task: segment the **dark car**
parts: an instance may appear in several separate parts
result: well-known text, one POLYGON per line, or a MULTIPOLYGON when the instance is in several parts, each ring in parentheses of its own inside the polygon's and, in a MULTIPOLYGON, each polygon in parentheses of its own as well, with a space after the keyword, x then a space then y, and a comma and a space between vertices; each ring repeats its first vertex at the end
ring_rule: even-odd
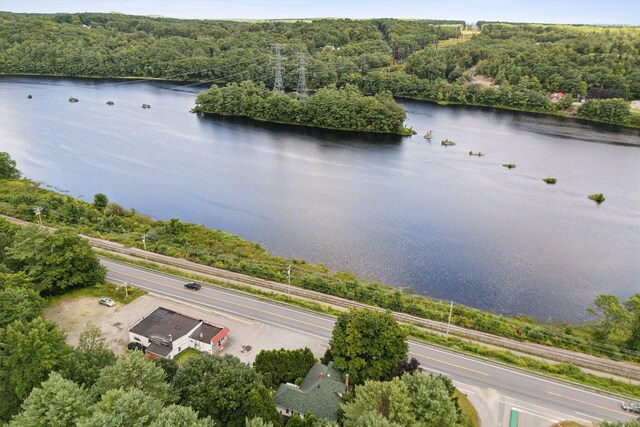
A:
POLYGON ((189 282, 184 284, 184 287, 188 289, 197 290, 201 289, 201 285, 195 282, 189 282))

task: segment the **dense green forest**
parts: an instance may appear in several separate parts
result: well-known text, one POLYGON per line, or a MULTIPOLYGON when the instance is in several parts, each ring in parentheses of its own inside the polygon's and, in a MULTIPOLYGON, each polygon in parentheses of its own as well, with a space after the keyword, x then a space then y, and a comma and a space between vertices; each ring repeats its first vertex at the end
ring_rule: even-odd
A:
POLYGON ((404 107, 395 102, 390 92, 380 92, 374 96, 363 96, 356 86, 348 85, 341 89, 329 88, 319 89, 312 97, 304 98, 269 90, 263 84, 246 81, 239 84, 231 83, 224 87, 212 86, 208 92, 201 93, 197 98, 194 112, 210 113, 222 115, 241 116, 266 121, 343 130, 411 135, 413 131, 403 126, 406 116, 404 107))
POLYGON ((283 79, 286 90, 295 90, 298 79, 298 52, 307 53, 307 77, 309 89, 315 90, 329 86, 342 87, 351 83, 369 95, 387 91, 397 96, 440 102, 480 105, 566 115, 630 126, 640 126, 640 113, 629 111, 629 100, 640 98, 640 28, 498 23, 480 22, 477 29, 466 29, 463 21, 400 20, 390 19, 357 20, 335 19, 242 22, 205 20, 184 20, 96 13, 39 15, 0 13, 0 73, 22 73, 76 76, 165 78, 220 83, 250 81, 273 86, 273 43, 286 44, 283 79), (567 96, 552 100, 550 94, 561 91, 567 96), (571 103, 585 99, 592 100, 588 105, 571 103))

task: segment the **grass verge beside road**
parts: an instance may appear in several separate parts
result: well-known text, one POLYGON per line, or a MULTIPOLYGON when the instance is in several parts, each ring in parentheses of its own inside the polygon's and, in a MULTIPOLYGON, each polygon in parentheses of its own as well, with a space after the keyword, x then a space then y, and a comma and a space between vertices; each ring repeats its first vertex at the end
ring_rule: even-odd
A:
POLYGON ((107 297, 118 303, 127 304, 133 301, 140 296, 146 294, 146 291, 135 287, 129 286, 126 291, 123 286, 119 286, 111 283, 103 283, 96 286, 75 289, 60 295, 53 296, 46 299, 46 306, 49 307, 64 299, 82 297, 91 297, 100 298, 107 297))
POLYGON ((480 427, 480 419, 478 414, 475 408, 466 396, 466 395, 456 389, 455 393, 455 397, 457 397, 460 408, 462 412, 462 427, 480 427))
MULTIPOLYGON (((455 337, 445 337, 439 334, 431 333, 412 325, 405 325, 408 336, 419 341, 444 347, 464 354, 476 356, 521 369, 613 393, 640 398, 640 386, 605 377, 587 373, 573 364, 561 363, 548 363, 535 358, 517 355, 509 351, 490 348, 455 337)), ((97 251, 100 255, 113 260, 125 262, 161 272, 250 294, 258 297, 276 301, 323 314, 338 315, 342 310, 334 307, 293 297, 282 293, 261 290, 254 287, 214 280, 200 274, 187 273, 178 269, 159 265, 112 254, 104 251, 97 251)))

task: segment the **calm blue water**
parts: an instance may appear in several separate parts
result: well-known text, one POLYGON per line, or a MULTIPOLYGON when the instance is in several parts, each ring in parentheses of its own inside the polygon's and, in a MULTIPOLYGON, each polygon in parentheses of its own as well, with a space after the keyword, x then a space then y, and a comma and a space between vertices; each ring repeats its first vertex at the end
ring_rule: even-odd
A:
POLYGON ((195 89, 164 83, 116 83, 105 81, 0 77, 0 150, 9 152, 25 175, 90 201, 96 192, 106 193, 112 201, 162 219, 174 217, 221 229, 264 244, 272 253, 324 263, 332 269, 349 271, 397 286, 407 286, 422 294, 507 314, 523 313, 542 319, 582 320, 586 315, 585 309, 599 293, 613 293, 625 298, 640 290, 640 133, 545 116, 407 102, 408 124, 419 132, 412 138, 372 137, 257 124, 246 121, 201 117, 188 112, 194 103, 195 89), (599 206, 586 198, 588 194, 604 192, 606 201, 599 206), (458 143, 455 147, 442 147, 438 142, 446 137, 458 143), (541 182, 543 176, 559 179, 555 187, 541 182), (430 144, 420 136, 432 128, 434 139, 430 144), (484 158, 469 157, 469 150, 484 152, 484 158), (517 163, 517 169, 506 170, 501 163, 517 163), (77 104, 68 103, 70 95, 81 99, 77 104), (151 110, 140 109, 142 103, 152 104, 151 110))

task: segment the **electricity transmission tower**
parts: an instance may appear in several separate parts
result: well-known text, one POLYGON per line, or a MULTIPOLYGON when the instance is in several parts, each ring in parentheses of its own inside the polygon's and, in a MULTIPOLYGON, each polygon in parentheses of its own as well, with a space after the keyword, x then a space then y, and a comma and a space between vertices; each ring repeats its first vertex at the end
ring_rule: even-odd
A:
POLYGON ((298 96, 301 98, 308 98, 308 92, 306 80, 306 54, 303 52, 299 52, 299 73, 297 89, 298 96))
POLYGON ((283 83, 282 74, 283 69, 282 62, 285 58, 283 58, 281 54, 285 47, 283 44, 277 43, 273 45, 275 52, 275 67, 274 65, 275 75, 274 90, 281 92, 284 92, 284 87, 283 83))

